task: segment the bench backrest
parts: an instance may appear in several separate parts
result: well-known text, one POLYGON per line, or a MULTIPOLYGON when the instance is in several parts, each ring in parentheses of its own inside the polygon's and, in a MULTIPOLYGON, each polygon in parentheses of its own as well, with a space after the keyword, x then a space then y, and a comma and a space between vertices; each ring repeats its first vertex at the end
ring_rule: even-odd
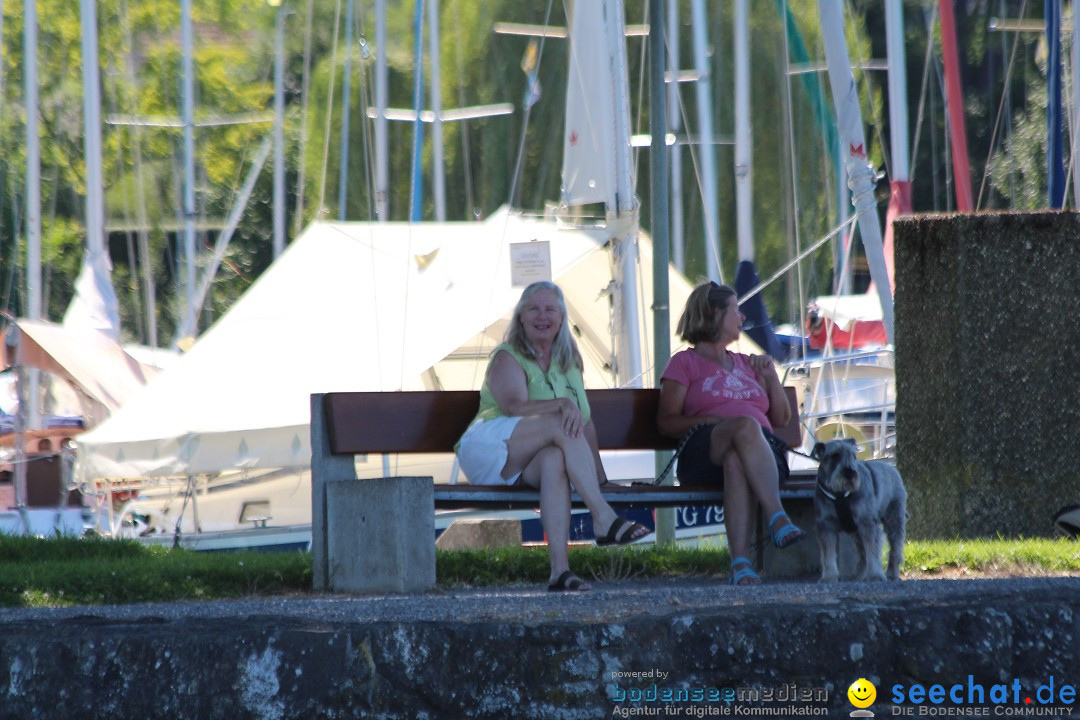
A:
MULTIPOLYGON (((424 453, 452 452, 453 447, 476 414, 479 404, 479 391, 408 391, 404 392, 346 392, 328 393, 323 397, 331 452, 335 454, 424 453)), ((675 449, 677 442, 659 434, 656 425, 659 389, 598 389, 587 391, 600 449, 675 449)), ((791 446, 798 447, 801 443, 801 429, 794 387, 785 387, 793 416, 788 425, 776 433, 791 446)))

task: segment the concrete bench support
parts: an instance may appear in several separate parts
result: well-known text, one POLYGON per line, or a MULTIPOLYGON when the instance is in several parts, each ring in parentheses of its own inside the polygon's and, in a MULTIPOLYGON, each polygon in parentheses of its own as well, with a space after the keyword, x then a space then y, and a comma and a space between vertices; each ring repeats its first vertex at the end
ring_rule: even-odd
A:
POLYGON ((433 480, 429 477, 395 477, 375 479, 330 481, 326 486, 327 505, 328 590, 335 592, 374 593, 411 593, 428 591, 434 587, 436 578, 435 558, 433 480))

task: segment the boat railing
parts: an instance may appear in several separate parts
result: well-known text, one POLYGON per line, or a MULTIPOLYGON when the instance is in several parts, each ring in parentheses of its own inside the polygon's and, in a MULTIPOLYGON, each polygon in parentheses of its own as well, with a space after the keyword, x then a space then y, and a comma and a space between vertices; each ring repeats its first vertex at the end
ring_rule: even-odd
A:
POLYGON ((799 388, 800 415, 803 419, 807 447, 812 447, 815 442, 841 437, 853 437, 860 445, 860 454, 865 457, 892 457, 895 453, 895 409, 896 393, 893 348, 877 348, 868 350, 804 359, 784 365, 783 381, 799 388))

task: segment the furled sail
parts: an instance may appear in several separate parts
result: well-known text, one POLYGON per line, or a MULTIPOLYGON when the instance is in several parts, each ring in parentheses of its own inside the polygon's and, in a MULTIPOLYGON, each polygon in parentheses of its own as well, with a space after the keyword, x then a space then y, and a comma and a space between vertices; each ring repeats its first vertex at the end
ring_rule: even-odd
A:
POLYGON ((568 206, 602 203, 614 208, 615 187, 614 128, 612 116, 616 100, 612 76, 611 59, 605 40, 605 13, 609 3, 601 1, 574 2, 570 26, 570 46, 562 179, 562 204, 568 206))
POLYGON ((91 329, 101 331, 114 340, 118 339, 120 334, 120 325, 117 298, 111 282, 111 269, 109 259, 105 253, 86 252, 82 268, 75 284, 75 294, 64 316, 63 323, 65 327, 83 330, 91 329))

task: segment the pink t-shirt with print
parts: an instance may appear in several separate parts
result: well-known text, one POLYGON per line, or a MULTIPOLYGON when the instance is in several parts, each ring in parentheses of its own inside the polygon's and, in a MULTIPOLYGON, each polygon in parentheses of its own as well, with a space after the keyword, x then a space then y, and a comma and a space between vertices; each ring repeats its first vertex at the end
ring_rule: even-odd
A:
POLYGON ((757 380, 756 374, 749 364, 748 356, 740 353, 730 353, 734 360, 733 369, 729 371, 688 349, 676 353, 671 359, 662 376, 662 380, 675 382, 685 386, 687 390, 683 411, 687 416, 716 415, 727 417, 750 416, 771 432, 772 426, 768 419, 769 399, 765 390, 757 380))

